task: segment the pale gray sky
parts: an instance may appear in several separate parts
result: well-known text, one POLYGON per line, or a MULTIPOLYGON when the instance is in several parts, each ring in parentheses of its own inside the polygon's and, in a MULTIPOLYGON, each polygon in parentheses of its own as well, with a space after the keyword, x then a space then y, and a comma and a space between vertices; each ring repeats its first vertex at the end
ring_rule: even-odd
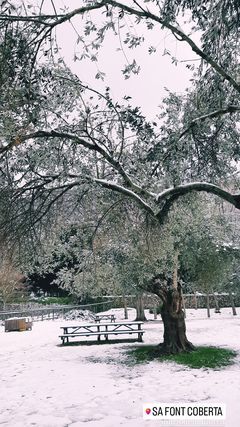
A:
MULTIPOLYGON (((76 31, 82 34, 83 18, 79 16, 72 19, 73 27, 69 22, 57 28, 57 37, 58 43, 61 48, 61 54, 67 64, 75 74, 79 76, 81 80, 101 91, 105 86, 109 86, 113 97, 116 101, 126 95, 132 96, 134 104, 141 106, 144 113, 152 119, 158 112, 162 97, 166 94, 164 87, 181 94, 191 84, 192 72, 186 68, 187 64, 198 64, 198 62, 180 62, 175 67, 169 55, 162 55, 166 49, 180 61, 185 61, 197 58, 186 43, 178 41, 171 35, 170 31, 162 30, 159 25, 153 30, 147 30, 143 24, 133 25, 135 20, 128 16, 121 24, 125 26, 118 35, 109 34, 100 52, 98 64, 89 60, 73 61, 74 53, 81 55, 82 48, 80 43, 76 45, 76 31), (136 49, 129 50, 123 42, 126 29, 138 36, 145 36, 145 43, 136 49), (132 75, 130 79, 126 80, 121 72, 127 60, 131 63, 134 58, 141 67, 141 72, 137 75, 132 75), (95 79, 98 69, 106 73, 104 82, 95 79), (157 52, 149 55, 148 50, 149 46, 157 47, 157 52), (124 48, 124 53, 116 50, 121 47, 121 41, 124 48)), ((60 0, 56 5, 68 5, 70 10, 80 7, 83 3, 78 0, 60 0)), ((102 12, 94 11, 88 17, 99 23, 106 20, 102 12)), ((190 29, 189 23, 184 22, 189 17, 181 18, 181 26, 188 33, 190 29)), ((52 13, 51 0, 45 0, 46 11, 52 13)))

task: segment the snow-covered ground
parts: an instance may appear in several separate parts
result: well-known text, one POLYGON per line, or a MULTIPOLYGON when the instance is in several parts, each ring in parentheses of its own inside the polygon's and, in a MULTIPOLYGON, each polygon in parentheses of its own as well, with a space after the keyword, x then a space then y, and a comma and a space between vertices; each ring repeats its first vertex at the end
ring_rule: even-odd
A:
MULTIPOLYGON (((1 380, 0 397, 0 425, 8 427, 26 427, 30 426, 45 427, 116 427, 121 426, 132 427, 159 426, 158 420, 146 421, 142 420, 142 404, 146 402, 169 402, 173 403, 184 402, 188 403, 196 402, 205 404, 209 402, 225 403, 227 407, 227 418, 225 427, 238 427, 240 423, 240 356, 236 358, 235 364, 219 370, 202 369, 196 370, 172 363, 161 363, 154 361, 150 363, 133 366, 122 363, 126 350, 141 343, 98 344, 60 347, 60 327, 73 322, 59 319, 54 321, 35 322, 32 331, 4 333, 4 328, 0 326, 0 376, 1 380)), ((218 345, 238 350, 240 355, 240 314, 238 309, 238 316, 233 316, 230 308, 221 310, 221 314, 215 314, 212 310, 212 317, 207 319, 205 310, 187 310, 187 333, 189 340, 198 345, 218 345)), ((159 320, 145 323, 144 344, 159 343, 162 337, 162 324, 159 320)), ((117 315, 117 319, 123 319, 123 309, 109 311, 117 315)), ((133 320, 136 312, 132 308, 129 312, 129 318, 133 320)), ((153 319, 153 315, 148 315, 148 319, 153 319)))

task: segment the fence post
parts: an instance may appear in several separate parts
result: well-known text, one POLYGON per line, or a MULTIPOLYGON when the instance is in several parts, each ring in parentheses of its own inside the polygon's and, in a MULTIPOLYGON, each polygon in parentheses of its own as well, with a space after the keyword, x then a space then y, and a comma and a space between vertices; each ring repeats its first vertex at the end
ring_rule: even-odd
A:
POLYGON ((128 319, 128 314, 127 303, 125 295, 123 295, 122 298, 124 309, 124 319, 128 319))
POLYGON ((186 309, 185 298, 183 294, 182 295, 182 302, 184 313, 184 318, 186 318, 186 309))
POLYGON ((194 293, 194 297, 193 298, 195 311, 196 310, 198 309, 198 304, 197 295, 195 291, 194 293))
POLYGON ((206 296, 207 310, 207 315, 209 319, 210 317, 210 300, 209 293, 207 293, 206 296))
POLYGON ((214 292, 213 297, 214 295, 215 309, 215 313, 221 313, 219 304, 218 299, 216 294, 214 292))

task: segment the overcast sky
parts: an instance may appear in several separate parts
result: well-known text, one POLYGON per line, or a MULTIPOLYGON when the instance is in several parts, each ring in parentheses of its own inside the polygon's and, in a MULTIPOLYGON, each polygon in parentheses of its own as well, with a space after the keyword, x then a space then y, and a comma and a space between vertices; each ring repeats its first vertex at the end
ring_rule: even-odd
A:
MULTIPOLYGON (((121 24, 125 26, 116 37, 110 32, 100 53, 98 63, 87 60, 73 62, 75 52, 79 57, 82 52, 81 44, 76 44, 77 37, 76 32, 82 33, 83 23, 82 18, 78 16, 72 20, 72 24, 67 23, 57 28, 57 37, 58 43, 61 48, 61 54, 67 64, 75 74, 79 76, 81 80, 101 91, 106 86, 110 86, 113 99, 118 100, 125 95, 132 96, 134 104, 140 106, 145 114, 152 119, 159 111, 162 97, 166 94, 164 87, 181 94, 191 84, 192 72, 186 68, 187 64, 198 64, 198 62, 179 62, 177 66, 173 64, 170 56, 163 53, 167 50, 180 61, 192 60, 197 58, 186 43, 178 41, 171 35, 170 31, 162 30, 159 25, 153 30, 147 30, 143 24, 133 26, 135 20, 128 16, 121 24), (144 36, 145 43, 136 49, 129 50, 123 42, 125 29, 139 36, 144 36), (141 67, 139 75, 132 75, 130 79, 126 80, 121 71, 128 60, 130 64, 134 58, 141 67), (104 82, 95 79, 98 70, 107 73, 104 82), (148 50, 149 46, 157 47, 157 52, 149 55, 148 50), (117 51, 122 46, 125 52, 117 51)), ((56 5, 68 5, 70 10, 80 7, 83 3, 78 0, 59 0, 56 5)), ((100 11, 93 11, 89 17, 98 23, 106 21, 105 15, 100 11)), ((190 27, 186 20, 190 18, 186 16, 181 19, 181 26, 186 32, 190 32, 190 27)), ((51 0, 45 0, 45 9, 52 14, 51 0)))

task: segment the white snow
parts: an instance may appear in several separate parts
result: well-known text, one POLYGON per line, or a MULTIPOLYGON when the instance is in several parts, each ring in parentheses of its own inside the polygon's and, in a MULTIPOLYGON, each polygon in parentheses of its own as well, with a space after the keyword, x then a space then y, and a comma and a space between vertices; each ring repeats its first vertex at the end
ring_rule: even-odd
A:
MULTIPOLYGON (((240 423, 240 357, 236 357, 235 364, 219 370, 201 369, 193 369, 167 362, 161 363, 156 361, 146 364, 132 366, 123 363, 126 350, 142 343, 99 344, 60 347, 60 327, 74 322, 59 319, 54 321, 35 322, 32 331, 4 333, 4 328, 0 326, 0 339, 1 343, 0 354, 0 376, 1 380, 0 397, 0 425, 7 427, 26 427, 30 426, 45 427, 121 427, 150 427, 159 425, 158 420, 144 421, 142 417, 142 404, 146 402, 201 403, 225 403, 227 407, 227 418, 225 427, 238 427, 240 423)), ((189 340, 198 345, 217 345, 234 349, 240 352, 240 342, 239 338, 240 326, 239 311, 237 316, 233 316, 230 308, 221 309, 221 314, 215 314, 212 310, 212 317, 208 319, 205 310, 187 310, 187 333, 189 340)), ((163 324, 159 320, 145 323, 144 344, 159 343, 162 339, 163 324)), ((117 320, 123 319, 123 309, 108 311, 116 315, 117 320)), ((129 318, 133 320, 136 312, 132 308, 129 312, 129 318)), ((147 310, 148 318, 153 320, 153 315, 149 315, 147 310)))

